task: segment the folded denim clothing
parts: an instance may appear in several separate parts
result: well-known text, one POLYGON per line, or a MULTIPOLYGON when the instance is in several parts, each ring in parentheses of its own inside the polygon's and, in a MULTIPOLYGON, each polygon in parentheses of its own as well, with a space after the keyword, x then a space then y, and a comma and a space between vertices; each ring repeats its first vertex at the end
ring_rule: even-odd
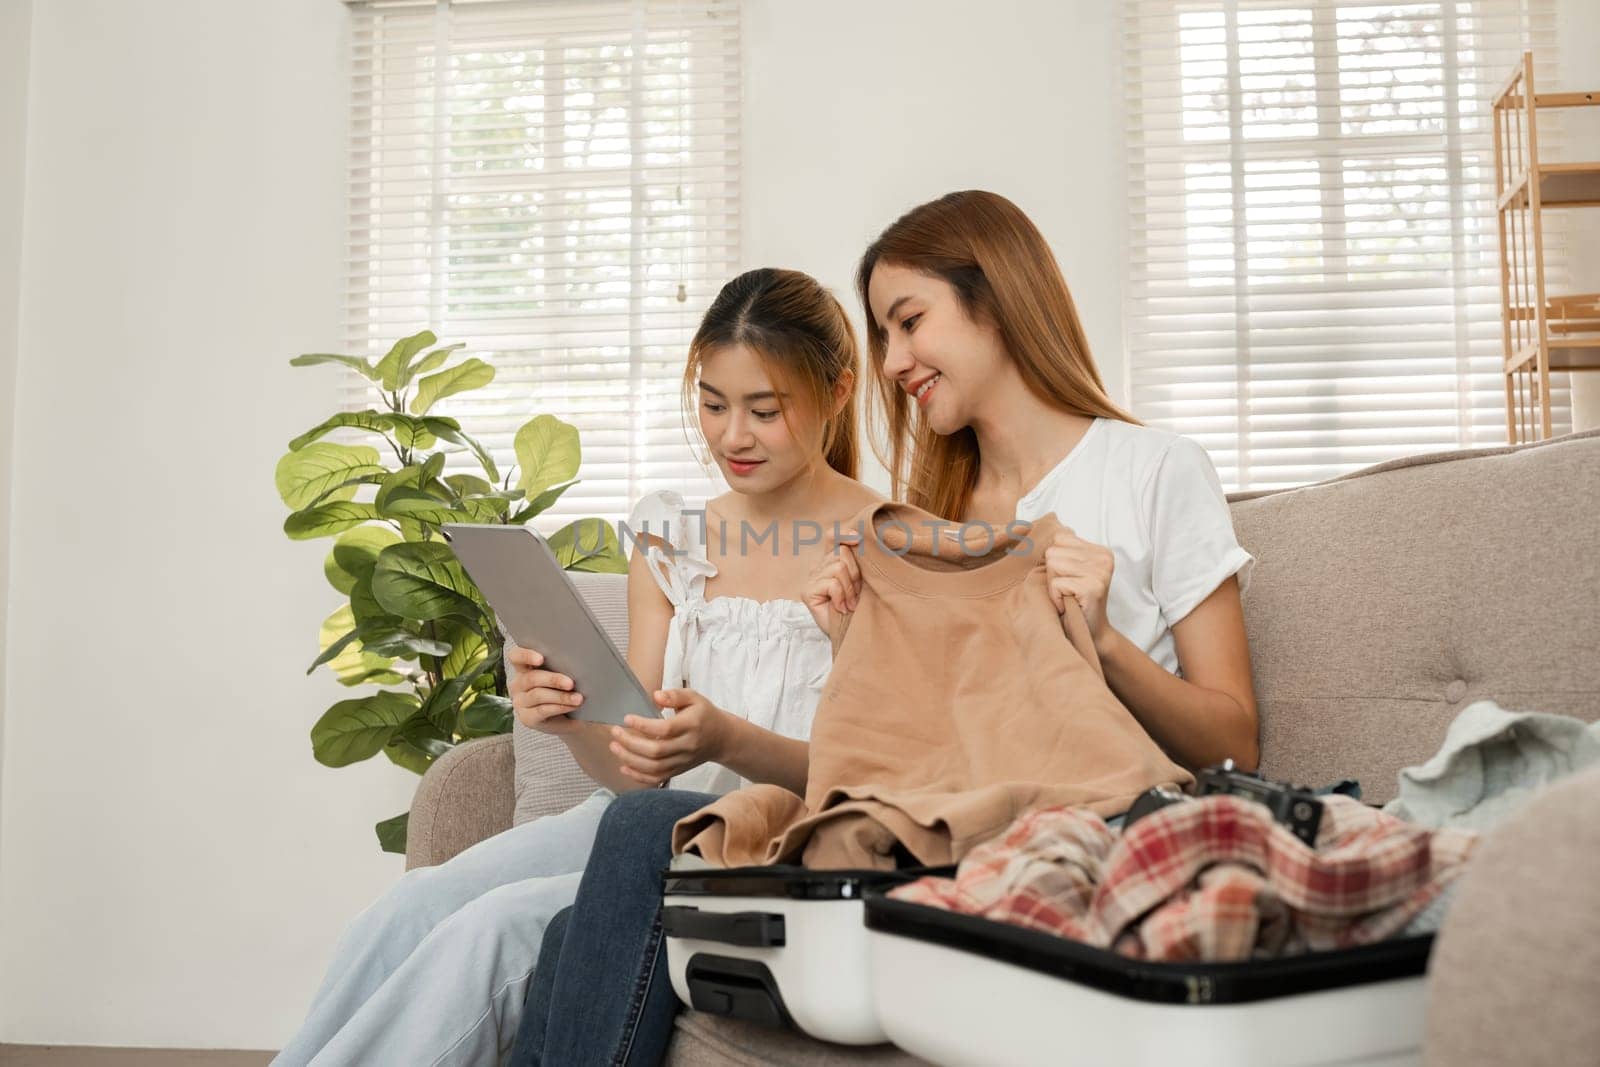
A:
POLYGON ((1421 765, 1401 770, 1398 797, 1383 808, 1386 812, 1427 827, 1488 830, 1516 811, 1522 804, 1555 780, 1600 763, 1600 722, 1588 723, 1567 715, 1508 711, 1489 699, 1469 704, 1452 721, 1440 750, 1421 765))
POLYGON ((1163 961, 1223 961, 1352 947, 1399 935, 1455 882, 1475 848, 1479 835, 1465 830, 1426 830, 1337 794, 1326 798, 1315 850, 1298 839, 1257 802, 1221 794, 1165 807, 1142 818, 1118 837, 1092 812, 1063 806, 1024 814, 1000 837, 970 852, 952 878, 924 878, 891 892, 891 897, 1053 933, 1132 957, 1163 961))

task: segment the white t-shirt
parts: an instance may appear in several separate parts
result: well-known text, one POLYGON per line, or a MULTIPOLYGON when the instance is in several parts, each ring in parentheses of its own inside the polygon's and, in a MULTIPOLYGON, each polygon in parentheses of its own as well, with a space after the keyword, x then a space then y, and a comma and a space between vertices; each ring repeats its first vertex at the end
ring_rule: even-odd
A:
POLYGON ((1241 593, 1246 587, 1254 559, 1238 545, 1222 486, 1208 455, 1200 445, 1175 433, 1098 417, 1065 458, 1018 501, 1016 518, 1029 522, 1052 512, 1081 539, 1111 549, 1116 559, 1106 607, 1107 622, 1170 672, 1182 676, 1171 629, 1228 577, 1237 573, 1241 593))

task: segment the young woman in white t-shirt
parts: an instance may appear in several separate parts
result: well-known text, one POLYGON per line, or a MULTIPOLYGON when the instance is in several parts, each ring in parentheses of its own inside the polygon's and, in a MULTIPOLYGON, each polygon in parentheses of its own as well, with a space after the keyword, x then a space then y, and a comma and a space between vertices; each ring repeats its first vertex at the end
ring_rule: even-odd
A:
MULTIPOLYGON (((1063 278, 1046 243, 1020 209, 996 194, 967 191, 920 206, 889 227, 864 255, 858 277, 887 428, 893 495, 941 517, 1002 527, 1053 512, 1068 529, 1045 553, 1050 591, 1060 611, 1070 596, 1082 606, 1112 690, 1175 760, 1200 768, 1230 756, 1243 769, 1257 766, 1256 712, 1239 594, 1252 559, 1237 544, 1219 481, 1203 448, 1179 436, 1143 426, 1107 398, 1063 278)), ((629 798, 612 808, 612 825, 602 827, 576 906, 551 923, 512 1064, 658 1064, 666 1052, 677 1007, 662 960, 657 869, 665 860, 670 818, 695 809, 651 811, 629 798), (645 863, 651 841, 662 851, 645 863)), ((852 550, 825 555, 805 596, 821 632, 829 630, 829 612, 852 610, 860 592, 860 571, 852 550)), ((666 810, 672 794, 645 799, 666 810)))
MULTIPOLYGON (((1052 513, 1068 528, 1045 553, 1049 587, 1060 611, 1070 596, 1082 606, 1111 688, 1155 739, 1179 762, 1196 769, 1230 758, 1247 770, 1258 765, 1257 717, 1240 595, 1253 560, 1237 543, 1220 482, 1203 447, 1177 434, 1144 426, 1108 399, 1067 287, 1045 239, 1019 208, 996 193, 968 190, 920 205, 888 227, 863 256, 856 281, 868 316, 868 346, 887 427, 893 495, 946 518, 1000 525, 1052 513)), ((848 547, 822 567, 807 598, 824 627, 828 610, 850 610, 860 576, 848 547)))

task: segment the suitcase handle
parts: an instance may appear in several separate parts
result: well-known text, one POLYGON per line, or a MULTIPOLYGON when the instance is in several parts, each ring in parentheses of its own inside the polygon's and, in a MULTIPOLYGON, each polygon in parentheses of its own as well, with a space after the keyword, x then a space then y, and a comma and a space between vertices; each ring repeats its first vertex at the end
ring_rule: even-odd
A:
POLYGON ((752 1021, 770 1026, 795 1026, 769 969, 757 961, 697 953, 687 963, 685 978, 690 994, 691 1005, 695 1010, 752 1021))
POLYGON ((662 908, 661 916, 664 931, 669 937, 709 941, 744 947, 781 947, 785 945, 785 917, 781 914, 754 912, 713 912, 691 907, 670 906, 662 908))

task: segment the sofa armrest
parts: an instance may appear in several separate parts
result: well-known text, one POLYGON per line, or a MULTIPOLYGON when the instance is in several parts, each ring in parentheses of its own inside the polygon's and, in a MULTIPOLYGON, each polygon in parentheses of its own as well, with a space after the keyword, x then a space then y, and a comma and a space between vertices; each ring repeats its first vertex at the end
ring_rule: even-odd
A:
POLYGON ((414 796, 408 824, 406 869, 441 864, 472 845, 511 827, 514 807, 512 736, 504 734, 460 744, 434 762, 424 775, 414 796))
POLYGON ((1592 769, 1556 783, 1499 826, 1477 848, 1436 941, 1429 969, 1426 1062, 1430 1065, 1551 1065, 1590 1062, 1600 1044, 1600 872, 1600 769, 1592 769))

